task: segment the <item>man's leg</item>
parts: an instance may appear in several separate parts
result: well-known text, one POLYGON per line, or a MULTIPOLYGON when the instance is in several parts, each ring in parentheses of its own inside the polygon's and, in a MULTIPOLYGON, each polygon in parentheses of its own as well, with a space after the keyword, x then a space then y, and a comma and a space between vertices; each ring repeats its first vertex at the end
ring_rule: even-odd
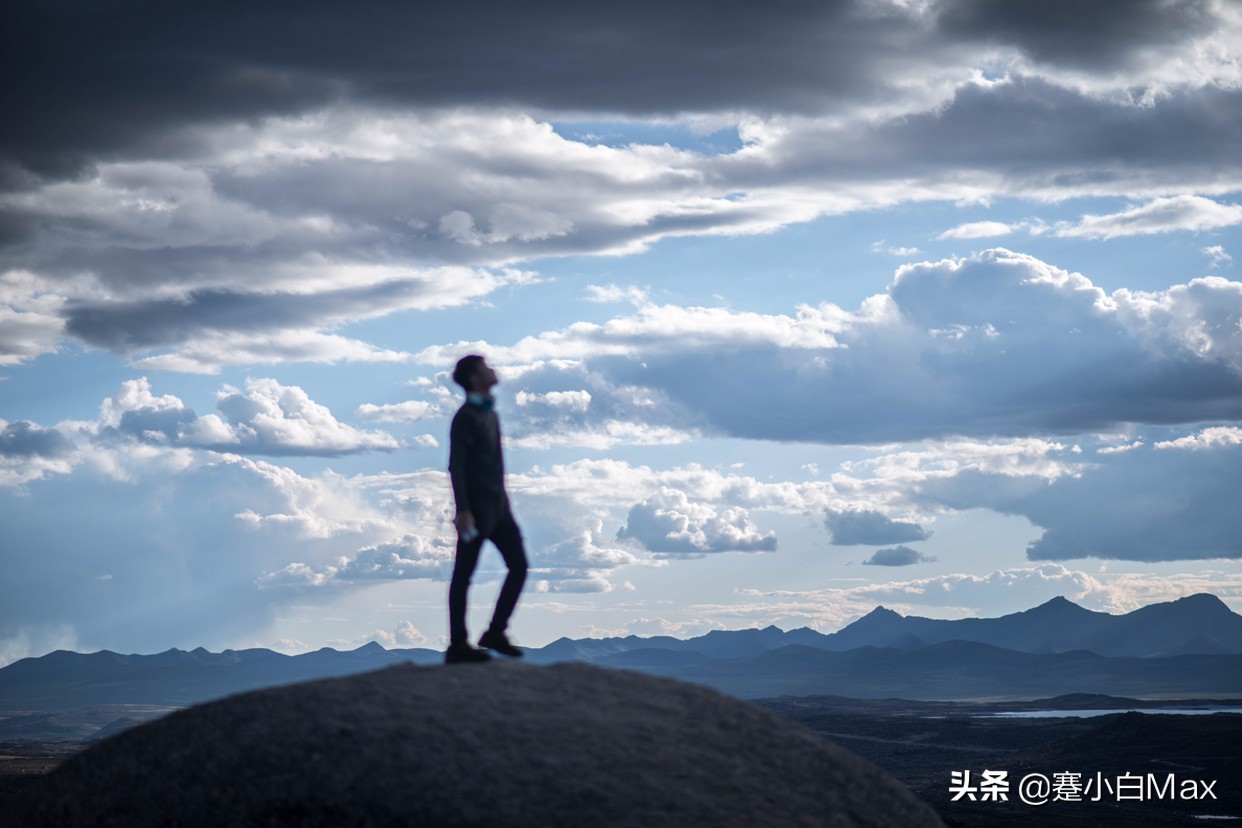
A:
POLYGON ((468 634, 466 624, 467 595, 473 573, 476 568, 483 540, 481 536, 467 543, 458 538, 454 566, 449 589, 449 600, 450 644, 468 644, 468 634))
POLYGON ((511 513, 506 510, 491 535, 491 539, 500 552, 508 569, 494 612, 489 631, 503 634, 519 599, 526 576, 528 565, 521 533, 511 513))

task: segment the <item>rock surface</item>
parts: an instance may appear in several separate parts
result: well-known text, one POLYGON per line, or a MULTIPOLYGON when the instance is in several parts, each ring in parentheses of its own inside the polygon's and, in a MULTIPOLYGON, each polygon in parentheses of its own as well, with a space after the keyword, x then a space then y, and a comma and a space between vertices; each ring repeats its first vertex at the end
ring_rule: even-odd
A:
POLYGON ((371 673, 250 692, 191 708, 109 738, 63 764, 19 810, 16 824, 70 826, 92 825, 517 826, 808 826, 940 827, 936 814, 887 773, 776 714, 702 687, 630 672, 570 663, 543 667, 514 662, 446 667, 398 666, 371 673))

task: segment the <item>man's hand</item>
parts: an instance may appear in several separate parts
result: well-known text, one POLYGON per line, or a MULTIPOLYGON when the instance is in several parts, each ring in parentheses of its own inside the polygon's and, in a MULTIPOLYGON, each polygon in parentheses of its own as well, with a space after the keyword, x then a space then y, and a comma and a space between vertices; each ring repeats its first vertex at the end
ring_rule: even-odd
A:
POLYGON ((471 512, 466 511, 457 513, 454 521, 459 537, 463 540, 467 542, 471 541, 477 534, 475 527, 475 522, 471 512))

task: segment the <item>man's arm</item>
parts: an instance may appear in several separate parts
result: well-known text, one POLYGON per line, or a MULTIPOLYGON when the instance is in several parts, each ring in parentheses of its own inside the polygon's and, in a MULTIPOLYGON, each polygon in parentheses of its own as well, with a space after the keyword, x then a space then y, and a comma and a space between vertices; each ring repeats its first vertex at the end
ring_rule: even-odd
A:
POLYGON ((459 411, 452 421, 450 433, 449 473, 458 516, 472 514, 467 491, 466 459, 473 443, 473 432, 464 415, 459 411))

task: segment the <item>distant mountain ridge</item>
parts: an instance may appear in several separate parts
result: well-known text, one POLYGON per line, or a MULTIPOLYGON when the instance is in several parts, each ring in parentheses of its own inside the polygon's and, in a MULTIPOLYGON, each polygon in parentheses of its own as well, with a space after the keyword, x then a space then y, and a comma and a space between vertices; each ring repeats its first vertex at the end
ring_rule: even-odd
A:
MULTIPOLYGON (((1214 595, 1199 594, 1117 615, 1087 610, 1061 597, 1031 609, 1000 617, 945 620, 903 616, 881 606, 836 633, 826 635, 806 628, 784 631, 777 628, 719 631, 685 640, 666 636, 560 640, 526 651, 530 662, 585 661, 703 683, 742 697, 829 694, 862 697, 939 698, 1093 693, 1141 695, 1242 692, 1242 619, 1214 595)), ((0 711, 50 710, 110 704, 187 705, 259 687, 362 672, 404 662, 433 665, 443 660, 440 652, 427 649, 386 649, 374 642, 344 653, 330 648, 292 656, 265 649, 168 651, 151 655, 124 655, 108 651, 85 654, 63 651, 17 661, 0 670, 0 711)))
POLYGON ((1119 616, 1088 610, 1060 596, 1031 609, 999 617, 945 620, 903 615, 881 606, 835 633, 823 634, 805 627, 786 632, 774 627, 735 631, 714 631, 686 640, 663 636, 644 638, 633 636, 599 639, 559 639, 531 653, 543 660, 592 660, 630 650, 652 648, 696 652, 715 658, 743 658, 792 644, 833 651, 870 647, 908 651, 947 641, 970 641, 1028 653, 1060 653, 1083 649, 1107 657, 1149 657, 1200 654, 1242 654, 1242 618, 1214 595, 1201 593, 1168 602, 1153 604, 1119 616))

